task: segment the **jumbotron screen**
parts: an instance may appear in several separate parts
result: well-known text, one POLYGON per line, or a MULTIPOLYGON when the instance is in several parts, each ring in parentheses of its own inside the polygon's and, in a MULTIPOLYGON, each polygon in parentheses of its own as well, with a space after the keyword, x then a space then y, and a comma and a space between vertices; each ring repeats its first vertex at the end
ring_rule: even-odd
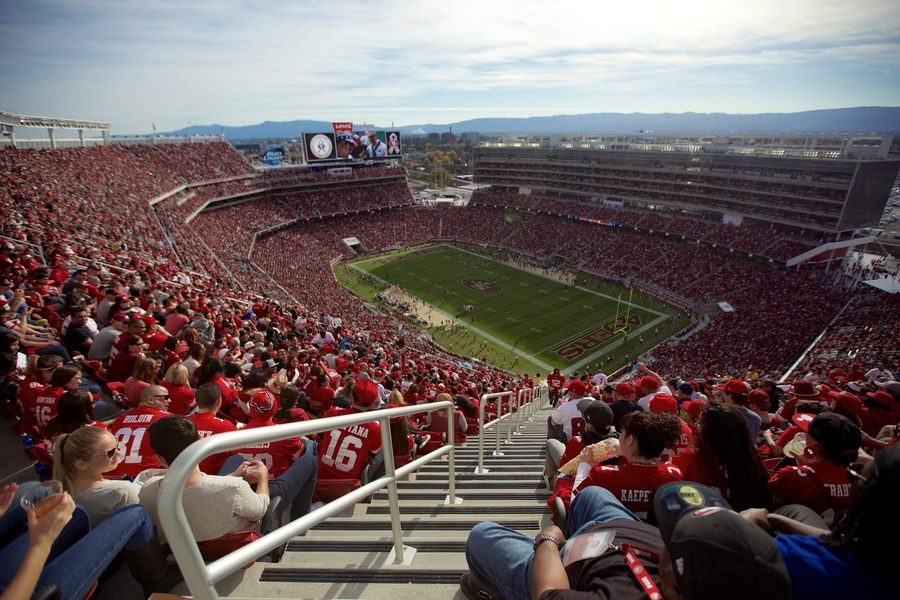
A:
POLYGON ((353 130, 353 123, 333 123, 333 132, 324 132, 304 133, 304 146, 307 163, 315 163, 329 161, 375 160, 382 159, 399 158, 403 155, 400 131, 372 130, 353 130))

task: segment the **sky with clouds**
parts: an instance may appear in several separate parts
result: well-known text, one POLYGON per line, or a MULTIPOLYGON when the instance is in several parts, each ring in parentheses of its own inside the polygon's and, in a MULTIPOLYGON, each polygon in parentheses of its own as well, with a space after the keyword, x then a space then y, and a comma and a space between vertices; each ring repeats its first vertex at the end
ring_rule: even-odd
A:
POLYGON ((0 109, 27 114, 109 121, 114 133, 148 132, 154 122, 160 131, 177 129, 189 123, 241 125, 270 120, 315 119, 391 124, 446 123, 476 117, 510 117, 597 112, 780 112, 856 106, 900 106, 900 8, 895 0, 630 0, 626 1, 380 0, 376 2, 155 0, 0 0, 0 109))

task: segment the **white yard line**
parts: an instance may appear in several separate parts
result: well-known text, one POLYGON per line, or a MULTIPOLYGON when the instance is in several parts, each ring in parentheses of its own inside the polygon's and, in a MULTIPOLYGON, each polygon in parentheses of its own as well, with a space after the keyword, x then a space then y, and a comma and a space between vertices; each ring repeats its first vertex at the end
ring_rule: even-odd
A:
MULTIPOLYGON (((526 268, 520 267, 514 264, 504 263, 470 250, 445 244, 439 244, 442 246, 465 253, 528 273, 558 283, 572 289, 576 289, 613 301, 618 301, 618 298, 604 294, 598 291, 589 289, 582 286, 570 286, 552 277, 547 276, 526 268)), ((650 308, 631 302, 631 306, 636 307, 659 316, 665 316, 665 314, 650 308)), ((626 299, 623 304, 628 305, 629 303, 626 299)))
MULTIPOLYGON (((449 320, 456 323, 516 355, 521 358, 531 362, 550 372, 554 369, 551 365, 530 357, 523 352, 490 334, 472 325, 459 320, 453 316, 431 305, 430 309, 444 316, 449 320)), ((361 273, 370 276, 380 282, 388 286, 395 285, 369 272, 362 269, 355 264, 349 265, 361 273)), ((423 302, 425 300, 418 299, 423 302)))

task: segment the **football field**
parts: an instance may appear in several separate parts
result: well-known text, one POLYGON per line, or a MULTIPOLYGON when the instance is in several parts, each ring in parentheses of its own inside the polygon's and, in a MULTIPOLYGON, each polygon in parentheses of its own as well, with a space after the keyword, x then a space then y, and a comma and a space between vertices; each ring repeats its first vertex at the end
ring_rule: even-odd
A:
POLYGON ((395 256, 389 255, 355 262, 354 267, 369 274, 381 283, 394 285, 439 310, 459 325, 448 331, 432 331, 440 345, 455 345, 454 351, 522 372, 546 372, 557 367, 567 372, 601 366, 609 371, 622 364, 659 339, 663 329, 669 330, 675 325, 676 313, 670 307, 654 302, 654 309, 643 304, 636 294, 630 305, 626 288, 605 288, 601 291, 566 284, 486 257, 467 249, 438 244, 395 256), (605 361, 610 354, 617 358, 612 366, 605 361), (500 356, 515 356, 504 364, 500 356), (622 292, 621 303, 616 297, 622 292))

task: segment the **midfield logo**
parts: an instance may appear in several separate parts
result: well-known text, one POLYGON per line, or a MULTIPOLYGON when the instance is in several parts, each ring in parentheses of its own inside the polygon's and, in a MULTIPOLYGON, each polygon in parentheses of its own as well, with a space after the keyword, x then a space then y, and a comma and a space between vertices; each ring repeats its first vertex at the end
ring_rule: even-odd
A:
POLYGON ((501 286, 493 282, 486 280, 469 278, 463 280, 462 283, 467 287, 476 291, 484 293, 497 293, 502 290, 501 286))
MULTIPOLYGON (((564 342, 551 349, 553 353, 565 359, 570 361, 580 357, 588 352, 604 345, 615 336, 614 331, 616 326, 614 317, 590 330, 564 342)), ((641 325, 641 319, 639 315, 635 314, 629 317, 627 324, 628 328, 632 329, 641 325)))

